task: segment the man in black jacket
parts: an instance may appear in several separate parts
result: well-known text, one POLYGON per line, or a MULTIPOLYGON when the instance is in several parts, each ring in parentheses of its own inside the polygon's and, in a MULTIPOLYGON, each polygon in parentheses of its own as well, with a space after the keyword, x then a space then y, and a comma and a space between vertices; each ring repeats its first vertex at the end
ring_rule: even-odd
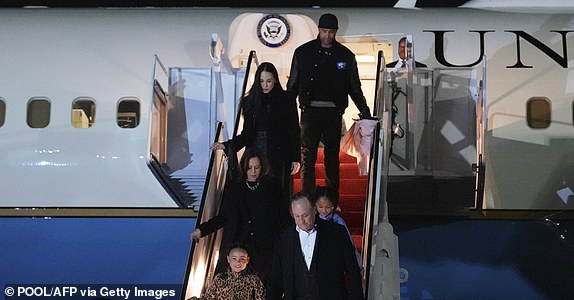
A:
POLYGON ((317 150, 320 140, 324 146, 326 186, 338 192, 339 182, 339 156, 342 120, 342 116, 348 104, 349 94, 360 112, 360 118, 370 118, 371 116, 362 91, 355 56, 350 50, 335 40, 338 24, 336 16, 329 14, 323 14, 320 18, 318 26, 319 32, 317 39, 308 42, 298 47, 294 52, 287 89, 292 97, 299 96, 299 106, 301 110, 301 120, 302 190, 309 193, 313 193, 315 188, 315 164, 317 157, 317 150))
POLYGON ((315 207, 307 194, 299 193, 293 196, 291 200, 291 213, 295 221, 295 225, 287 228, 283 233, 276 248, 276 257, 266 293, 266 300, 276 300, 280 299, 291 300, 305 299, 318 300, 363 300, 364 298, 360 272, 354 252, 354 247, 343 226, 317 218, 315 207))

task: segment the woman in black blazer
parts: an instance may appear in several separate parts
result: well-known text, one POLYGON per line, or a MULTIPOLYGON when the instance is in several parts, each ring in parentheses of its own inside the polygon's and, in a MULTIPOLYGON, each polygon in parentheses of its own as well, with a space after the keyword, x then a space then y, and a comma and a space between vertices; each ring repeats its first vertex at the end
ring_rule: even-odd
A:
POLYGON ((219 215, 199 225, 191 234, 191 238, 195 240, 212 233, 219 229, 224 228, 216 274, 225 271, 227 267, 226 257, 231 245, 237 243, 244 245, 249 249, 250 257, 250 266, 260 277, 264 283, 271 270, 272 260, 275 243, 281 232, 281 228, 279 220, 279 187, 275 179, 268 175, 268 165, 264 154, 258 148, 247 148, 244 153, 240 162, 241 177, 227 185, 224 192, 223 200, 219 215))
POLYGON ((277 70, 272 63, 264 62, 256 69, 255 80, 247 96, 243 98, 241 105, 244 120, 242 132, 233 139, 223 143, 216 143, 212 145, 212 149, 221 149, 225 150, 230 148, 238 150, 244 147, 256 147, 262 150, 266 155, 270 165, 270 174, 278 179, 282 192, 281 207, 283 212, 282 221, 289 221, 288 212, 288 201, 292 193, 293 187, 292 175, 298 172, 300 167, 300 131, 298 114, 294 97, 288 97, 280 83, 277 70))

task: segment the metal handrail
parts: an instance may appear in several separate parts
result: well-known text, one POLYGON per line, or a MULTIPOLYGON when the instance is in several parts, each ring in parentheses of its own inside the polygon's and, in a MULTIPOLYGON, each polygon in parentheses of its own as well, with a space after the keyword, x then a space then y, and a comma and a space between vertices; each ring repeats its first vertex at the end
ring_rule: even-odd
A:
MULTIPOLYGON (((252 50, 249 55, 247 63, 245 77, 243 83, 240 103, 238 107, 236 116, 234 126, 233 134, 231 139, 234 139, 237 135, 240 122, 241 124, 243 102, 245 99, 247 91, 247 87, 249 79, 249 75, 252 71, 251 66, 254 61, 258 67, 259 63, 256 55, 256 51, 252 50)), ((228 155, 228 165, 229 179, 231 180, 235 179, 238 175, 239 171, 239 164, 236 152, 241 149, 233 149, 232 144, 229 142, 227 151, 228 155)))
MULTIPOLYGON (((216 192, 214 197, 210 198, 209 191, 213 189, 213 184, 225 182, 226 171, 221 169, 217 176, 218 176, 216 180, 210 180, 215 171, 225 167, 222 161, 216 161, 216 157, 222 155, 216 151, 212 151, 210 158, 206 180, 203 191, 201 200, 200 207, 196 221, 196 228, 205 219, 209 219, 216 215, 218 208, 211 215, 206 216, 204 211, 206 202, 210 200, 218 202, 220 203, 213 203, 218 207, 220 206, 223 190, 218 187, 214 187, 216 192)), ((215 264, 213 255, 214 253, 214 246, 217 241, 217 232, 208 238, 204 238, 199 242, 192 242, 190 249, 182 288, 181 299, 184 300, 187 292, 189 281, 193 267, 197 267, 198 262, 194 261, 196 246, 201 242, 208 243, 207 247, 203 248, 209 251, 204 257, 207 259, 201 265, 205 271, 204 276, 198 280, 198 278, 192 283, 199 284, 203 287, 209 276, 208 270, 215 264)), ((223 128, 223 122, 218 122, 214 142, 219 142, 223 128)))
POLYGON ((383 52, 379 51, 375 100, 374 116, 380 119, 373 134, 373 141, 369 163, 369 177, 367 199, 365 209, 365 225, 363 235, 363 263, 365 271, 365 299, 380 299, 381 293, 380 287, 383 286, 384 299, 394 299, 399 293, 398 245, 388 218, 387 195, 387 187, 389 171, 390 150, 392 134, 391 130, 392 124, 392 98, 387 89, 388 84, 386 68, 383 52), (381 254, 388 262, 377 262, 376 258, 381 259, 381 254), (390 268, 381 273, 380 267, 390 268), (384 278, 380 278, 382 273, 387 274, 384 278))
POLYGON ((476 178, 475 191, 475 209, 481 212, 483 208, 484 196, 485 174, 486 167, 484 161, 484 147, 487 123, 486 84, 486 77, 487 73, 486 66, 486 56, 484 55, 482 60, 483 62, 482 78, 479 82, 478 97, 476 108, 476 139, 477 161, 475 167, 476 178))
POLYGON ((158 72, 158 65, 159 67, 167 79, 168 77, 169 79, 169 74, 168 70, 161 61, 158 56, 159 55, 154 55, 153 72, 153 81, 154 81, 161 86, 160 82, 157 78, 158 72))
MULTIPOLYGON (((377 179, 380 175, 379 162, 381 158, 378 153, 380 140, 379 136, 381 128, 379 123, 374 130, 369 162, 369 172, 367 197, 365 207, 362 250, 363 263, 363 267, 365 271, 365 296, 368 296, 369 278, 371 270, 369 266, 372 258, 371 247, 373 240, 372 234, 375 225, 376 215, 379 209, 376 209, 377 195, 377 179)), ((378 54, 374 101, 373 114, 374 117, 381 117, 379 112, 382 112, 383 90, 385 82, 383 81, 386 64, 383 51, 379 51, 378 54)))
MULTIPOLYGON (((243 102, 246 95, 247 90, 247 86, 249 78, 249 75, 251 71, 251 66, 254 61, 257 66, 259 65, 258 57, 257 59, 256 51, 252 50, 251 49, 248 59, 246 67, 246 75, 243 82, 242 89, 240 104, 243 102)), ((236 115, 233 134, 232 137, 233 138, 237 135, 238 127, 240 122, 242 111, 242 106, 240 105, 236 115)))

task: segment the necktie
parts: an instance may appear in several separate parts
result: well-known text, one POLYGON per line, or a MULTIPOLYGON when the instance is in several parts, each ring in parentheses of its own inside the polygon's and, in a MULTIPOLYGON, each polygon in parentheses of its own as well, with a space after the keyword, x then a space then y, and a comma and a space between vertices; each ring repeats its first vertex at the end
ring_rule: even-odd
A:
POLYGON ((401 68, 406 68, 406 62, 407 61, 403 60, 401 62, 401 68))

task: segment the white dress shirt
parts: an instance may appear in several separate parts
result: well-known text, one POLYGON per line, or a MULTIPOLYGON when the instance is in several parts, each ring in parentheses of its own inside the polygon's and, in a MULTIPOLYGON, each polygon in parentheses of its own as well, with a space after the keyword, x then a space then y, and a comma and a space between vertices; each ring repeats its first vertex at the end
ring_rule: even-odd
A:
POLYGON ((399 59, 393 69, 393 71, 397 72, 402 71, 407 71, 411 69, 412 69, 412 59, 409 59, 405 60, 399 59))
POLYGON ((305 261, 308 270, 310 270, 312 260, 314 251, 317 232, 315 228, 311 229, 311 231, 307 232, 303 230, 296 226, 296 229, 299 234, 300 244, 301 244, 301 248, 305 261))

